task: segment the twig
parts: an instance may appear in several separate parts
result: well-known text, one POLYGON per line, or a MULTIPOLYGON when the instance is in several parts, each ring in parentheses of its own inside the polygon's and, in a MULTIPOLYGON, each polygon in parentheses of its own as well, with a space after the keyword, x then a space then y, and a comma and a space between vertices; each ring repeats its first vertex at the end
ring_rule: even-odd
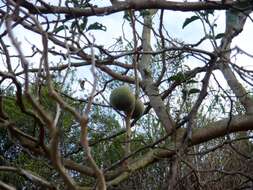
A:
POLYGON ((97 82, 97 78, 95 70, 95 55, 94 51, 93 46, 95 39, 92 35, 93 41, 91 45, 92 65, 91 70, 93 77, 93 87, 90 95, 88 104, 87 104, 86 108, 81 117, 80 126, 81 124, 81 135, 80 137, 81 143, 83 147, 86 152, 87 158, 89 163, 94 171, 98 181, 98 186, 99 190, 106 190, 106 185, 105 178, 103 173, 99 168, 96 163, 91 153, 91 150, 89 146, 88 137, 88 114, 90 113, 93 100, 96 90, 97 82))

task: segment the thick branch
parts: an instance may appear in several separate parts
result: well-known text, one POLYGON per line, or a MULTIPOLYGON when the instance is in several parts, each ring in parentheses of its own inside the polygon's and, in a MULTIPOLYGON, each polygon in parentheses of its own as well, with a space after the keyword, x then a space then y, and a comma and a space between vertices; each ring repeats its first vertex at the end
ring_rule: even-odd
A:
MULTIPOLYGON (((151 63, 152 59, 150 54, 146 54, 142 56, 142 57, 138 67, 142 77, 141 85, 143 89, 149 98, 150 100, 150 104, 154 109, 157 115, 165 128, 166 132, 169 134, 171 133, 174 125, 173 121, 167 110, 161 97, 159 94, 159 90, 152 78, 150 68, 149 70, 151 63)), ((146 16, 144 19, 144 23, 142 36, 143 50, 147 51, 151 50, 150 39, 151 41, 150 33, 151 35, 151 29, 148 27, 152 25, 152 20, 151 16, 146 16)))
POLYGON ((35 14, 57 14, 55 13, 71 15, 71 17, 90 16, 102 16, 127 10, 132 9, 136 10, 153 9, 162 9, 178 11, 190 11, 213 10, 224 10, 228 9, 232 6, 236 5, 239 2, 231 2, 223 3, 220 1, 196 2, 177 2, 173 1, 155 0, 128 0, 130 1, 114 4, 113 6, 101 7, 88 7, 84 9, 82 8, 62 7, 54 6, 50 6, 50 8, 41 6, 34 6, 34 5, 23 0, 22 6, 28 9, 30 13, 35 14))
MULTIPOLYGON (((229 119, 224 119, 210 124, 204 128, 195 129, 193 132, 191 144, 188 146, 192 146, 206 142, 213 139, 221 137, 229 133, 252 130, 253 128, 253 116, 244 115, 242 116, 234 116, 232 119, 229 127, 227 127, 227 123, 229 122, 229 119)), ((142 156, 141 159, 136 160, 131 163, 129 163, 128 171, 123 172, 116 178, 108 183, 108 185, 114 185, 118 184, 129 177, 132 173, 153 163, 159 161, 159 159, 166 158, 173 156, 176 152, 173 150, 155 149, 157 150, 151 150, 142 156)), ((179 130, 180 134, 184 134, 185 129, 179 130)), ((177 139, 180 140, 180 138, 177 139)))
POLYGON ((240 102, 244 107, 245 108, 247 113, 249 114, 253 114, 253 101, 249 94, 248 95, 246 90, 236 77, 235 75, 229 66, 230 61, 230 57, 231 51, 230 51, 232 40, 235 36, 236 36, 241 32, 242 32, 247 17, 252 11, 250 10, 243 12, 229 10, 226 14, 226 29, 224 38, 222 40, 221 47, 221 51, 225 52, 222 56, 221 58, 223 63, 220 65, 220 69, 222 72, 228 84, 240 102))

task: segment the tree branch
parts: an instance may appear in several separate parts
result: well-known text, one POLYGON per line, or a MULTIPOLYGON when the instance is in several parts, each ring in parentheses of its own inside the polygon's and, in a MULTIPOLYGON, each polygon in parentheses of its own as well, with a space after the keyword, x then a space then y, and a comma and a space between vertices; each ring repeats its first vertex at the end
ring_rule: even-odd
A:
POLYGON ((20 5, 24 7, 32 14, 64 14, 69 15, 70 18, 85 16, 103 16, 108 15, 119 12, 132 9, 136 10, 153 9, 161 9, 179 11, 185 11, 183 12, 189 11, 214 10, 225 10, 231 8, 231 6, 236 6, 240 2, 229 2, 223 3, 220 1, 196 2, 177 2, 173 1, 155 0, 157 1, 149 0, 129 0, 124 2, 113 4, 112 6, 102 7, 96 7, 78 8, 66 7, 50 6, 50 8, 42 6, 36 6, 31 3, 24 1, 20 5))

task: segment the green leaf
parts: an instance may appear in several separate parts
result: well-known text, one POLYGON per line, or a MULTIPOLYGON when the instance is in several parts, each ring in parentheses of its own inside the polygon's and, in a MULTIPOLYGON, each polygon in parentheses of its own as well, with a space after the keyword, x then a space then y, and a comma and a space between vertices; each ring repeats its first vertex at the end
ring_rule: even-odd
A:
POLYGON ((206 10, 206 12, 205 10, 206 14, 210 14, 214 15, 214 10, 206 10))
POLYGON ((172 76, 168 79, 170 79, 170 81, 174 81, 181 82, 184 80, 185 80, 185 75, 181 72, 177 73, 177 74, 172 76))
POLYGON ((149 16, 150 14, 151 13, 147 10, 143 10, 141 11, 140 12, 140 16, 145 17, 145 16, 149 16))
POLYGON ((214 98, 215 102, 216 104, 219 100, 219 96, 217 95, 216 94, 214 98))
POLYGON ((72 0, 73 3, 77 5, 78 5, 79 1, 77 0, 72 0))
POLYGON ((88 20, 87 17, 83 17, 82 21, 82 25, 81 23, 80 28, 82 31, 86 28, 88 20))
POLYGON ((78 21, 74 20, 76 21, 73 21, 71 25, 71 29, 73 30, 75 26, 76 27, 78 25, 78 21))
POLYGON ((80 31, 84 31, 85 27, 86 29, 86 25, 87 24, 83 23, 82 24, 81 23, 79 27, 80 31))
POLYGON ((126 21, 130 21, 130 19, 131 21, 130 16, 128 11, 124 11, 124 14, 123 19, 128 20, 126 21))
POLYGON ((89 25, 87 29, 87 31, 90 30, 101 30, 106 31, 107 30, 106 26, 105 26, 100 23, 96 22, 94 23, 89 25))
POLYGON ((196 80, 192 79, 186 82, 187 84, 198 83, 198 81, 196 80))
POLYGON ((188 94, 192 94, 199 93, 201 91, 199 89, 195 88, 191 89, 190 89, 188 93, 188 94))
POLYGON ((61 31, 65 29, 65 28, 68 29, 68 27, 63 25, 62 25, 58 27, 52 32, 56 34, 61 31))
POLYGON ((199 16, 193 16, 189 18, 186 18, 186 19, 182 27, 184 29, 187 25, 196 20, 199 19, 199 16))
POLYGON ((225 34, 224 33, 220 33, 216 35, 215 38, 215 39, 219 39, 224 37, 225 34))

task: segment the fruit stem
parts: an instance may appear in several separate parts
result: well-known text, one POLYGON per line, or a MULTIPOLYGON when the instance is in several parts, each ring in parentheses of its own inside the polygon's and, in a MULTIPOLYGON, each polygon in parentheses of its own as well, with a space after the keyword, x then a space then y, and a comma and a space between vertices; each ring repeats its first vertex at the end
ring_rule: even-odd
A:
POLYGON ((131 121, 130 123, 132 113, 128 113, 126 116, 125 120, 126 122, 126 135, 125 144, 126 142, 125 147, 125 156, 128 156, 131 152, 131 142, 130 144, 131 138, 131 121))

